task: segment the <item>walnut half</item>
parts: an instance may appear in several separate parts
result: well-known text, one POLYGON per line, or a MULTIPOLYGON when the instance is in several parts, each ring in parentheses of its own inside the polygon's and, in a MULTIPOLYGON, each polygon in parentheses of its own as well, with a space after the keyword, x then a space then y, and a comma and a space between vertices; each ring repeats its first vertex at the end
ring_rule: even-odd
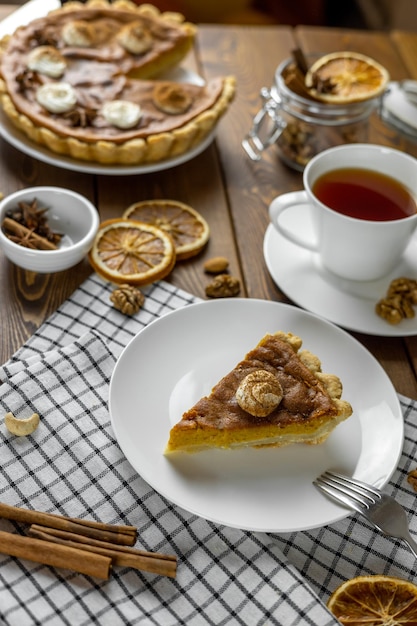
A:
POLYGON ((238 295, 240 292, 240 281, 236 278, 227 274, 219 274, 207 285, 205 291, 207 296, 213 298, 230 297, 238 295))
POLYGON ((132 285, 124 284, 114 290, 110 296, 110 299, 116 309, 127 315, 133 315, 137 313, 143 305, 145 300, 145 297, 141 291, 132 285))
POLYGON ((391 282, 387 292, 386 297, 377 302, 375 309, 377 314, 391 324, 395 325, 399 323, 404 319, 410 319, 415 317, 415 313, 413 305, 417 304, 417 280, 401 277, 391 282))
POLYGON ((417 493, 417 469, 416 469, 409 471, 407 478, 408 483, 413 487, 414 491, 416 491, 417 493))

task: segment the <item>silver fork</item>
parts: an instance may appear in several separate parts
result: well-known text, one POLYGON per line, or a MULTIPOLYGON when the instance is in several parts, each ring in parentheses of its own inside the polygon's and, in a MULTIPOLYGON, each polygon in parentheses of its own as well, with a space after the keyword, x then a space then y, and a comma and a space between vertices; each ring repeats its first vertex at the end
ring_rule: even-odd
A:
POLYGON ((407 514, 401 505, 392 497, 382 492, 378 489, 361 481, 333 472, 327 471, 312 482, 318 488, 338 501, 355 510, 363 516, 385 535, 402 540, 407 544, 413 554, 417 559, 417 543, 410 534, 408 525, 407 514))

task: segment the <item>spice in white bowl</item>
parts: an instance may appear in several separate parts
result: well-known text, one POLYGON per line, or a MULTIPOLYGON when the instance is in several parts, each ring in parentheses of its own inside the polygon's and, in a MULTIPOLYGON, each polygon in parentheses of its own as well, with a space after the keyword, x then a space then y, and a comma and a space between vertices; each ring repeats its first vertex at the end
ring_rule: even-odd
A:
POLYGON ((10 194, 0 202, 0 246, 8 259, 23 269, 41 273, 50 273, 64 270, 74 266, 84 258, 90 249, 99 226, 99 218, 97 210, 89 200, 81 195, 70 190, 56 187, 33 187, 10 194))

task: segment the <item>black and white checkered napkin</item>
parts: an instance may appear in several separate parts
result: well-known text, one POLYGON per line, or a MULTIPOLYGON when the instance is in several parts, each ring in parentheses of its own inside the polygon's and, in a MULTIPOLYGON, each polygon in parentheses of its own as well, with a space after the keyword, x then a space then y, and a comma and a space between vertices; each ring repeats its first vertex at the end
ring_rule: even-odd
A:
MULTIPOLYGON (((109 381, 116 359, 129 340, 151 320, 197 299, 163 282, 147 288, 144 308, 135 316, 126 317, 110 306, 110 286, 92 275, 0 370, 0 415, 10 411, 23 418, 37 411, 41 416, 41 426, 29 437, 13 438, 0 421, 0 501, 31 509, 139 527, 138 548, 178 555, 177 579, 161 577, 126 568, 116 568, 107 582, 0 555, 0 623, 8 626, 59 625, 119 625, 195 626, 239 624, 243 625, 330 626, 338 624, 323 605, 329 592, 343 580, 361 573, 387 573, 412 579, 415 565, 412 555, 399 544, 376 533, 368 524, 354 517, 322 529, 279 536, 243 531, 214 524, 178 508, 159 495, 136 474, 117 445, 111 428, 107 406, 109 381)), ((405 479, 416 458, 415 403, 402 399, 407 431, 404 454, 389 489, 412 512, 417 498, 405 479)), ((24 532, 23 526, 0 519, 0 530, 24 532)))

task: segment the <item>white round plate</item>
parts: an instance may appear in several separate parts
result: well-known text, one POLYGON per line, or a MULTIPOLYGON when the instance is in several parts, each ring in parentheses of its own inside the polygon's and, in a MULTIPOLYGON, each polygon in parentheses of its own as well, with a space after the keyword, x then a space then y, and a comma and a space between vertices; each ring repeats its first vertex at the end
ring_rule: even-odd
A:
MULTIPOLYGON (((388 275, 376 281, 350 281, 333 275, 321 265, 318 254, 307 250, 290 242, 284 237, 270 224, 267 229, 264 239, 264 256, 268 271, 276 284, 293 302, 307 310, 319 315, 336 324, 350 330, 378 336, 411 336, 417 334, 417 318, 403 320, 399 325, 390 325, 375 313, 375 305, 386 293, 392 279, 403 276, 412 278, 417 275, 417 234, 412 240, 407 248, 399 265, 388 275)), ((312 228, 307 207, 297 207, 286 213, 286 219, 297 225, 299 232, 308 233, 312 228)))
POLYGON ((260 532, 289 532, 322 526, 348 516, 348 511, 327 498, 313 486, 312 481, 326 469, 338 470, 380 487, 386 483, 397 466, 403 443, 403 420, 398 398, 386 373, 370 353, 349 334, 319 317, 290 305, 267 301, 237 298, 202 302, 169 313, 149 325, 130 342, 117 361, 110 384, 109 406, 112 425, 118 442, 127 459, 142 478, 164 497, 187 511, 219 524, 260 532), (344 396, 353 406, 353 415, 335 429, 325 443, 315 446, 299 444, 281 448, 226 450, 212 450, 191 454, 163 455, 170 429, 201 396, 209 393, 213 385, 242 359, 266 333, 279 330, 293 333, 303 338, 303 347, 318 355, 324 371, 340 376, 344 386, 344 396))
MULTIPOLYGON (((48 164, 68 170, 91 174, 116 175, 140 175, 169 169, 184 163, 194 158, 204 151, 213 142, 215 131, 213 131, 202 141, 192 149, 177 157, 155 163, 140 165, 109 165, 80 160, 53 152, 47 148, 30 140, 24 133, 15 127, 0 108, 0 135, 11 145, 25 154, 48 164)), ((204 84, 203 79, 193 72, 181 68, 177 68, 171 72, 164 75, 165 79, 180 82, 190 82, 196 84, 204 84)))

